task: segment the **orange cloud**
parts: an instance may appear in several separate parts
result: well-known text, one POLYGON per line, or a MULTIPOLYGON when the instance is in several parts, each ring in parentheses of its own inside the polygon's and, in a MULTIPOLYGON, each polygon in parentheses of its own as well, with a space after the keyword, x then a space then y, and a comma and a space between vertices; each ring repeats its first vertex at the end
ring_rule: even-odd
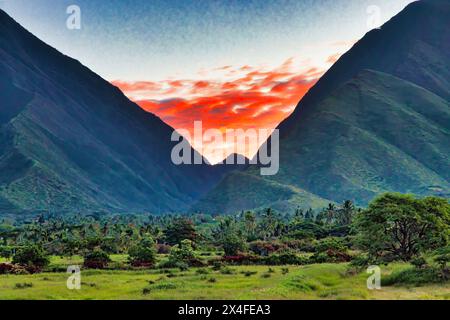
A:
MULTIPOLYGON (((184 80, 153 82, 142 81, 129 83, 120 81, 112 81, 122 91, 144 109, 155 114, 176 129, 186 129, 193 133, 194 121, 202 121, 203 130, 215 128, 223 131, 228 128, 237 129, 273 129, 292 112, 299 101, 316 82, 325 71, 308 66, 304 72, 293 71, 293 59, 289 59, 279 67, 268 71, 247 66, 236 68, 229 66, 214 69, 226 71, 226 75, 234 74, 234 78, 218 80, 184 80)), ((259 144, 247 145, 246 156, 251 157, 258 150, 259 144)), ((203 154, 213 163, 223 159, 211 159, 208 154, 203 154)), ((229 146, 229 153, 233 152, 233 146, 229 146)), ((215 146, 220 149, 225 146, 215 146)), ((207 149, 212 149, 210 145, 207 149)))

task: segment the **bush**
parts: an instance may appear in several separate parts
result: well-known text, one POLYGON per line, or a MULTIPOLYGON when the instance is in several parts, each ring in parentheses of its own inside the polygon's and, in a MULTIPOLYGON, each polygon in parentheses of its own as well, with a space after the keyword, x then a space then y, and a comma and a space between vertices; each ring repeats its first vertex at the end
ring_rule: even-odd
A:
POLYGON ((106 268, 108 264, 111 260, 108 254, 102 250, 100 249, 95 249, 92 251, 87 253, 84 257, 84 267, 92 269, 102 269, 106 268))
POLYGON ((192 247, 192 242, 189 240, 183 240, 180 245, 176 245, 171 249, 168 262, 165 263, 166 266, 175 266, 179 267, 182 265, 186 265, 189 267, 200 267, 205 266, 196 256, 194 251, 192 247))
POLYGON ((344 244, 343 240, 339 238, 327 238, 318 242, 316 246, 316 253, 309 260, 313 263, 330 263, 347 262, 352 259, 348 253, 348 249, 344 244))
POLYGON ((300 240, 285 240, 283 243, 283 247, 284 247, 295 250, 305 252, 314 252, 316 251, 315 242, 317 241, 310 239, 304 239, 300 240))
POLYGON ((157 244, 156 247, 157 253, 160 254, 169 254, 170 252, 171 247, 170 245, 162 244, 157 244))
POLYGON ((412 265, 417 268, 420 269, 424 268, 428 266, 427 261, 422 257, 419 257, 412 259, 411 262, 412 265))
POLYGON ((6 259, 9 259, 12 255, 13 248, 8 246, 0 246, 0 257, 2 257, 6 259))
POLYGON ((226 275, 230 275, 234 274, 234 273, 233 269, 226 267, 225 267, 221 269, 220 272, 222 274, 226 275))
POLYGON ((255 241, 249 244, 249 250, 256 254, 262 256, 267 256, 274 252, 275 252, 281 249, 285 249, 286 247, 287 246, 277 242, 256 241, 255 241))
POLYGON ((273 254, 268 257, 264 260, 267 265, 303 265, 308 263, 308 259, 297 255, 296 253, 292 251, 287 250, 280 253, 273 254))
POLYGON ((202 275, 209 274, 209 271, 207 269, 201 268, 199 269, 197 269, 196 272, 197 274, 202 275))
POLYGON ((382 278, 382 285, 388 286, 397 285, 405 285, 418 286, 436 283, 441 283, 446 280, 443 276, 442 272, 437 268, 433 268, 429 267, 421 269, 416 268, 412 268, 398 272, 394 272, 393 274, 386 276, 382 278))
POLYGON ((211 262, 210 260, 210 265, 211 265, 213 270, 215 271, 219 271, 223 266, 224 265, 222 261, 223 260, 212 260, 211 262))
POLYGON ((441 269, 441 270, 445 270, 447 269, 447 265, 450 261, 450 254, 443 254, 434 258, 435 262, 437 262, 441 269))
POLYGON ((246 244, 243 238, 238 235, 234 232, 229 232, 231 233, 227 233, 221 241, 221 244, 223 248, 225 256, 235 256, 239 254, 241 252, 245 251, 246 247, 246 244))
POLYGON ((39 272, 45 267, 49 264, 49 260, 42 248, 35 245, 31 245, 33 246, 28 246, 20 248, 17 250, 15 255, 14 255, 11 263, 20 265, 26 268, 28 272, 33 273, 39 272))
POLYGON ((0 275, 5 274, 15 274, 17 275, 22 274, 26 274, 30 273, 27 271, 27 269, 20 265, 8 263, 0 263, 0 275))
POLYGON ((256 264, 262 260, 257 256, 250 255, 244 254, 239 254, 241 255, 231 256, 226 256, 222 258, 222 261, 227 264, 238 265, 252 265, 256 264))
POLYGON ((24 289, 33 287, 33 283, 16 283, 15 285, 15 289, 24 289))
POLYGON ((368 257, 365 255, 358 255, 354 257, 353 257, 350 263, 351 268, 352 267, 359 268, 365 268, 369 266, 370 265, 370 261, 368 257))
POLYGON ((245 277, 249 277, 253 275, 257 274, 257 271, 243 271, 240 273, 244 274, 245 277))
POLYGON ((143 239, 139 244, 134 246, 130 248, 128 253, 129 255, 129 261, 132 266, 137 267, 151 267, 155 264, 156 258, 156 251, 154 245, 153 239, 149 238, 147 239, 143 239))

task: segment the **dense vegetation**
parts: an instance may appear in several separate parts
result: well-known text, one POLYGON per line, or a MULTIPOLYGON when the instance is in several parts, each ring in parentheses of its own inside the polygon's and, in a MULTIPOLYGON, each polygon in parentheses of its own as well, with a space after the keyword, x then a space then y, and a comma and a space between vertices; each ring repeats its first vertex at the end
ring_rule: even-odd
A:
POLYGON ((196 214, 187 216, 121 215, 114 216, 88 215, 57 216, 53 214, 21 221, 4 221, 0 226, 0 255, 9 262, 0 263, 0 273, 23 274, 45 271, 66 271, 49 266, 49 256, 71 257, 82 256, 84 269, 130 270, 141 269, 178 269, 184 271, 194 268, 210 267, 224 274, 232 272, 230 266, 247 265, 285 266, 349 262, 347 269, 348 274, 357 274, 372 264, 385 264, 401 261, 409 263, 411 267, 393 274, 384 280, 384 284, 420 284, 446 282, 450 276, 448 265, 450 254, 450 204, 446 199, 431 197, 420 199, 409 195, 385 194, 374 199, 366 209, 356 208, 351 201, 346 201, 341 205, 330 204, 319 212, 298 209, 291 213, 282 213, 269 209, 259 212, 241 212, 233 216, 215 216, 196 214), (118 262, 110 259, 117 254, 128 258, 118 262))

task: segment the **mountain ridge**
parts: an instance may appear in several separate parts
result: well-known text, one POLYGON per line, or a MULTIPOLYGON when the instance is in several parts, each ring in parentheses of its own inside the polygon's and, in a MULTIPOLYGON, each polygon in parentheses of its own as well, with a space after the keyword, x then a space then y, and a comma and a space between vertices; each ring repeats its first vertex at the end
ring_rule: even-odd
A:
POLYGON ((125 97, 121 91, 77 61, 60 53, 27 31, 0 9, 0 133, 1 137, 0 148, 0 204, 7 212, 70 211, 85 211, 100 210, 123 212, 148 211, 159 213, 184 210, 196 199, 214 185, 229 168, 205 165, 197 166, 175 166, 170 160, 170 152, 174 143, 170 141, 173 129, 156 116, 145 111, 125 97))
MULTIPOLYGON (((366 205, 371 198, 382 192, 393 191, 416 193, 420 195, 435 194, 446 196, 450 194, 449 158, 450 150, 450 59, 450 1, 427 0, 412 3, 378 30, 370 31, 333 65, 299 103, 293 114, 280 124, 280 173, 272 177, 262 177, 269 186, 272 182, 288 187, 293 187, 331 202, 351 200, 360 205, 366 205)), ((224 179, 205 197, 194 206, 198 210, 208 210, 213 203, 225 207, 216 196, 212 202, 211 195, 217 195, 230 189, 224 179)), ((237 200, 225 193, 223 202, 228 203, 227 212, 252 209, 252 206, 234 206, 237 200)), ((308 201, 298 202, 279 194, 290 211, 298 206, 308 209, 308 201)), ((286 210, 284 205, 261 199, 254 207, 269 206, 286 210)), ((244 175, 258 175, 256 168, 247 168, 244 175)), ((246 183, 235 178, 233 184, 238 186, 246 183)), ((242 192, 240 197, 246 198, 249 192, 242 192)), ((256 186, 246 186, 250 189, 256 186)))

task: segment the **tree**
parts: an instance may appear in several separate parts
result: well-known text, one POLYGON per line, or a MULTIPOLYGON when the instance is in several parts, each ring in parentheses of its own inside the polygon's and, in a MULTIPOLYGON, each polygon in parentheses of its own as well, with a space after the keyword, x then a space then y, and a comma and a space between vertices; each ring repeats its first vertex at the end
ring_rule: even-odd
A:
POLYGON ((108 254, 102 250, 98 248, 97 248, 92 251, 88 252, 84 257, 84 265, 86 268, 99 269, 104 269, 111 260, 108 254))
POLYGON ((310 208, 306 211, 305 216, 305 220, 312 220, 314 217, 314 213, 312 209, 313 208, 310 208))
POLYGON ((173 220, 168 226, 164 233, 166 242, 171 245, 181 244, 182 240, 189 240, 193 242, 196 240, 197 236, 196 230, 192 220, 182 217, 173 220))
POLYGON ((244 237, 239 236, 237 232, 229 232, 229 233, 225 235, 221 241, 221 244, 224 250, 225 256, 234 256, 238 254, 240 252, 245 250, 246 244, 243 238, 244 237))
POLYGON ((192 247, 192 242, 186 239, 181 241, 181 243, 172 247, 171 252, 170 250, 168 265, 172 267, 199 266, 201 263, 197 258, 194 251, 192 247))
POLYGON ((423 199, 417 199, 412 196, 393 193, 387 193, 377 198, 370 203, 368 209, 360 212, 356 216, 354 224, 359 244, 368 251, 369 257, 374 259, 393 260, 398 259, 409 261, 415 256, 427 250, 437 248, 448 245, 450 230, 450 206, 447 200, 434 197, 430 197, 423 199))
POLYGON ((18 264, 23 266, 27 268, 39 270, 49 264, 49 260, 48 257, 42 248, 36 245, 30 245, 18 249, 13 257, 12 262, 14 264, 18 264))
POLYGON ((247 237, 247 241, 252 241, 256 239, 257 238, 256 227, 257 229, 256 216, 253 212, 248 211, 244 214, 244 218, 245 232, 247 237))
POLYGON ((344 226, 350 225, 352 221, 353 217, 355 213, 355 207, 352 201, 348 200, 346 200, 338 211, 337 221, 339 225, 344 226))
POLYGON ((134 266, 153 266, 156 261, 156 253, 155 244, 152 238, 148 237, 142 239, 139 243, 131 247, 128 252, 129 256, 129 262, 134 266))

